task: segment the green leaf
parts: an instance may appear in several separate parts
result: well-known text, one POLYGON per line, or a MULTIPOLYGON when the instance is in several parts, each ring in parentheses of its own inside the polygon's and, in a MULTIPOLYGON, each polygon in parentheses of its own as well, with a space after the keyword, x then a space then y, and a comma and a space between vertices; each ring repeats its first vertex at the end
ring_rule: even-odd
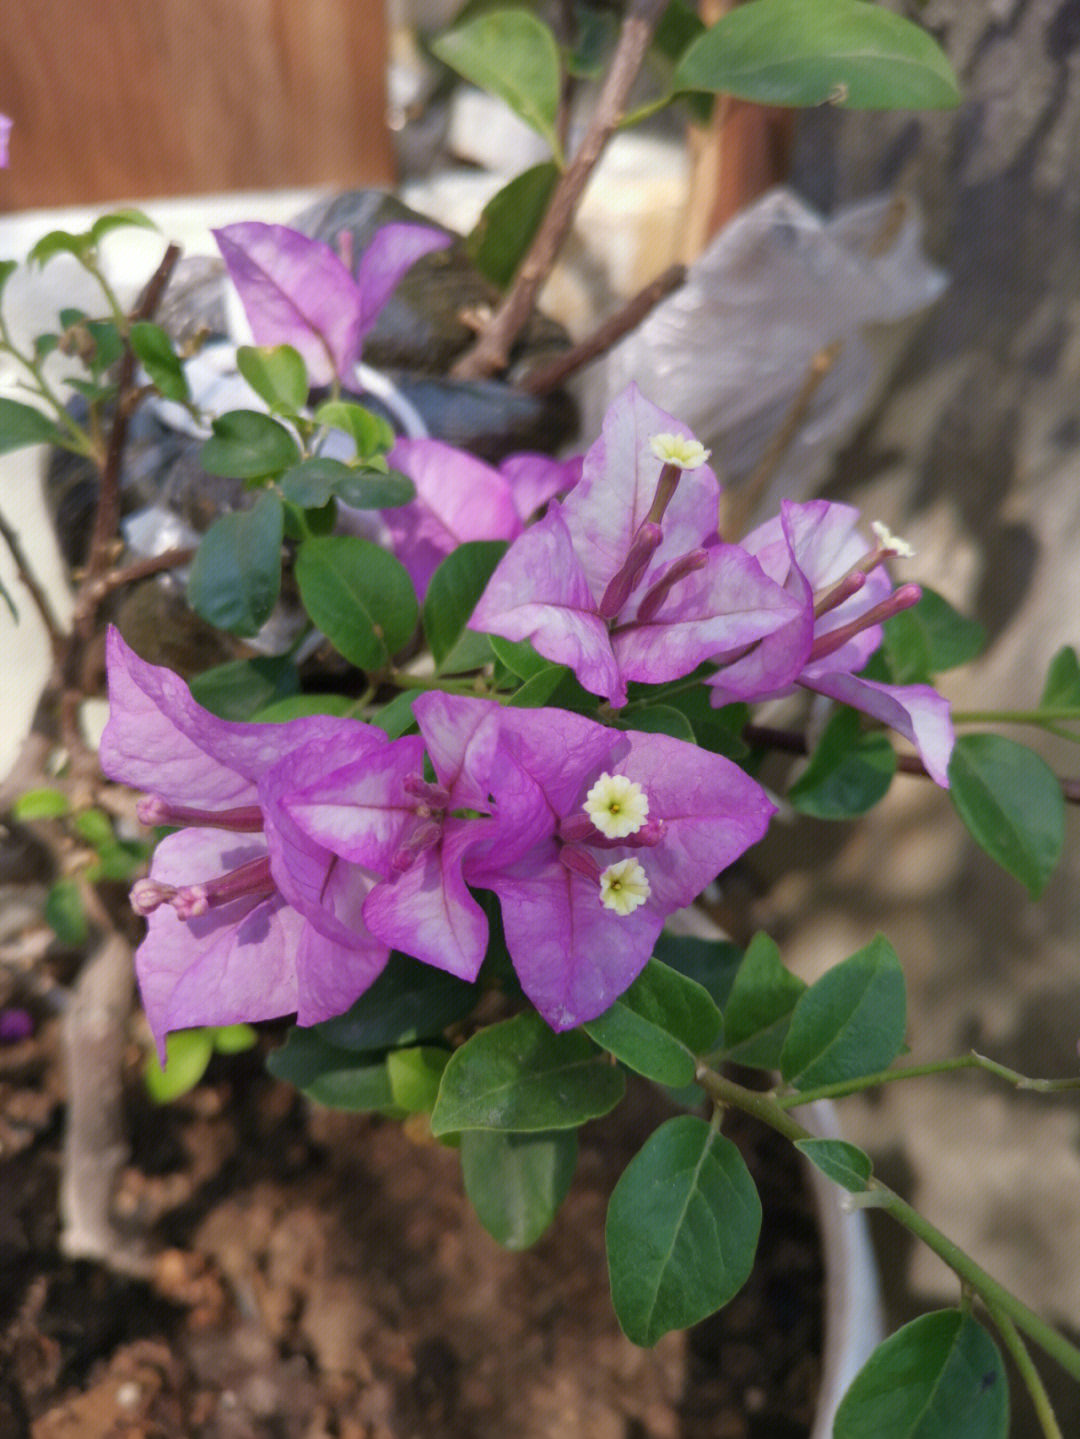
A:
POLYGON ((445 1071, 439 1098, 431 1119, 432 1132, 437 1136, 451 1132, 477 1129, 531 1132, 571 1128, 610 1111, 623 1098, 624 1078, 579 1030, 555 1034, 536 1013, 524 1013, 480 1031, 454 1053, 445 1071))
POLYGON ((282 495, 290 503, 304 510, 319 509, 327 505, 334 494, 334 483, 342 477, 353 474, 349 467, 339 460, 320 457, 306 459, 287 470, 280 478, 279 484, 282 495))
POLYGON ((664 932, 659 937, 654 948, 655 957, 703 987, 722 1012, 726 1007, 743 954, 739 947, 728 941, 692 937, 664 932))
POLYGON ((212 1027, 211 1032, 215 1052, 225 1055, 231 1055, 248 1051, 258 1043, 258 1034, 250 1025, 239 1023, 231 1025, 212 1027))
POLYGON ((299 677, 294 661, 287 656, 258 656, 250 659, 227 663, 203 672, 190 682, 191 694, 203 707, 220 718, 233 721, 247 721, 276 701, 295 695, 299 688, 299 677))
POLYGON ((317 1102, 331 1108, 360 1112, 377 1111, 401 1115, 394 1103, 385 1062, 358 1061, 356 1054, 331 1046, 312 1029, 295 1027, 289 1031, 285 1045, 268 1056, 267 1067, 274 1077, 290 1083, 317 1102))
POLYGON ((794 1141, 795 1147, 802 1153, 828 1178, 850 1192, 857 1193, 865 1191, 872 1172, 872 1165, 869 1156, 855 1145, 842 1140, 814 1138, 794 1141))
POLYGON ((71 807, 68 797, 60 791, 46 787, 27 791, 16 798, 11 807, 12 818, 21 823, 29 821, 61 817, 69 813, 71 807))
POLYGON ((977 657, 986 645, 986 632, 981 624, 960 614, 936 591, 923 585, 922 599, 915 606, 892 617, 883 626, 883 643, 892 676, 900 684, 930 683, 935 675, 963 664, 977 657))
POLYGON ((686 717, 692 728, 697 745, 740 763, 750 752, 749 747, 742 738, 742 732, 749 719, 749 706, 741 702, 716 708, 711 705, 709 697, 712 692, 702 683, 677 694, 661 696, 663 705, 676 708, 686 717))
POLYGON ((215 522, 204 536, 192 564, 188 582, 188 600, 194 610, 212 626, 242 636, 254 635, 268 618, 278 598, 281 578, 281 552, 284 524, 283 503, 274 493, 262 493, 250 510, 225 515, 215 522))
POLYGON ((387 1055, 385 1063, 394 1104, 407 1113, 430 1113, 435 1103, 442 1074, 450 1057, 449 1050, 428 1046, 419 1046, 394 1051, 387 1055))
POLYGON ((213 1032, 205 1027, 170 1032, 166 1038, 166 1066, 162 1068, 155 1048, 147 1055, 144 1067, 144 1081, 150 1098, 157 1104, 169 1103, 194 1088, 202 1078, 209 1064, 214 1048, 213 1032))
POLYGON ((567 72, 576 79, 597 79, 600 75, 617 39, 617 18, 610 12, 593 5, 577 3, 573 6, 574 31, 572 52, 563 56, 567 72))
POLYGON ((677 1089, 693 1082, 697 1056, 710 1050, 721 1030, 721 1015, 706 989, 655 959, 650 960, 640 975, 607 1012, 582 1026, 591 1039, 627 1066, 655 1082, 677 1089))
POLYGON ((525 682, 535 675, 549 668, 552 662, 539 654, 528 641, 514 642, 493 634, 489 640, 497 658, 509 672, 525 682))
POLYGON ((494 196, 483 209, 475 227, 466 240, 466 254, 485 277, 502 290, 508 286, 526 253, 545 214, 560 173, 559 167, 552 160, 529 168, 515 177, 494 196))
POLYGON ((159 325, 143 321, 131 325, 130 338, 131 348, 141 362, 151 381, 161 395, 173 401, 184 402, 190 399, 190 391, 182 363, 174 349, 172 341, 167 332, 159 325))
POLYGON ((9 278, 18 268, 18 263, 14 260, 9 259, 7 260, 0 260, 0 294, 1 296, 9 278))
POLYGON ((27 263, 41 267, 58 254, 67 253, 79 258, 89 254, 95 244, 89 231, 78 233, 58 229, 47 233, 39 239, 27 254, 27 263))
POLYGON ((697 743, 694 731, 688 718, 679 708, 664 704, 656 704, 633 710, 625 717, 625 722, 620 721, 620 727, 641 732, 666 734, 690 744, 697 743))
POLYGON ((397 470, 381 470, 376 468, 354 469, 346 466, 347 473, 333 483, 332 494, 343 503, 353 508, 366 509, 394 508, 410 503, 416 496, 415 483, 408 477, 397 470))
POLYGON ((240 346, 236 356, 238 370, 248 384, 264 402, 272 413, 294 418, 307 402, 309 386, 306 365, 300 353, 287 343, 269 346, 240 346))
POLYGON ((296 718, 322 714, 343 717, 352 715, 355 708, 355 700, 346 695, 331 693, 319 693, 307 692, 292 695, 260 707, 251 717, 252 721, 262 723, 281 723, 296 718))
POLYGON ((74 827, 79 836, 89 844, 97 848, 115 841, 115 835, 112 818, 102 810, 95 808, 87 808, 78 812, 73 819, 74 827))
POLYGON ((968 1314, 951 1308, 924 1315, 904 1326, 880 1345, 856 1376, 837 1410, 833 1439, 1005 1439, 1009 1431, 1009 1398, 1007 1377, 999 1351, 987 1332, 968 1314))
POLYGON ((902 969, 892 946, 880 934, 867 946, 828 971, 804 993, 795 1008, 780 1058, 780 1069, 785 1080, 801 1090, 839 1082, 885 1069, 903 1049, 906 1020, 906 990, 902 969))
POLYGON ((1080 706, 1080 661, 1074 648, 1066 645, 1057 651, 1050 664, 1040 704, 1040 709, 1080 706))
POLYGON ((951 108, 960 102, 959 89, 948 60, 935 40, 925 31, 899 15, 860 0, 754 0, 727 13, 689 47, 676 69, 674 89, 726 93, 758 103, 786 106, 814 106, 829 102, 851 108, 890 109, 951 108))
POLYGON ((418 603, 411 578, 398 560, 375 543, 355 536, 325 536, 308 539, 300 546, 295 565, 295 576, 306 612, 338 652, 363 671, 377 671, 389 666, 391 657, 410 640, 418 621, 418 603))
POLYGON ((325 401, 315 412, 314 418, 318 424, 341 431, 354 440, 358 459, 368 460, 386 453, 393 447, 395 436, 392 426, 387 420, 357 403, 345 401, 325 401))
POLYGON ((897 767, 897 757, 888 737, 876 732, 863 733, 857 712, 841 706, 830 718, 806 769, 788 791, 787 797, 796 810, 819 819, 847 819, 864 813, 874 806, 887 792, 897 767))
POLYGON ((1032 900, 1041 894, 1060 858, 1065 837, 1065 807, 1060 784, 1052 771, 1032 750, 1014 741, 993 734, 971 734, 957 740, 949 766, 950 799, 974 840, 1000 865, 1027 887, 1032 900))
POLYGON ((508 706, 526 708, 542 707, 549 701, 569 673, 567 666, 549 663, 545 668, 539 671, 523 682, 507 702, 508 706))
POLYGON ((751 1273, 761 1222, 761 1206, 754 1183, 736 1146, 703 1120, 689 1115, 671 1119, 655 1131, 621 1176, 611 1196, 605 1231, 613 1305, 622 1329, 635 1345, 651 1346, 670 1330, 683 1329, 717 1311, 737 1293, 751 1273))
POLYGON ((254 479, 279 474, 300 461, 300 452, 294 437, 286 428, 266 414, 257 411, 235 410, 214 418, 212 422, 213 436, 203 444, 200 456, 202 466, 210 474, 245 479, 254 479))
POLYGON ((143 212, 134 208, 122 208, 99 217, 90 228, 89 236, 95 247, 109 232, 122 228, 142 228, 158 231, 160 227, 143 212))
POLYGON ((79 887, 74 879, 63 879, 56 882, 49 890, 44 904, 44 918, 62 944, 75 950, 85 944, 89 934, 89 927, 79 887))
POLYGON ((508 547, 505 541, 488 540, 462 543, 442 561, 432 576, 424 601, 423 620, 425 634, 440 673, 453 674, 475 669, 487 661, 491 653, 490 641, 486 635, 469 630, 467 624, 494 570, 508 547))
POLYGON ((778 1064, 795 1007, 807 988, 806 983, 783 967, 778 948, 768 935, 760 931, 751 941, 740 964, 724 1008, 724 1040, 726 1056, 733 1061, 752 1067, 775 1068, 778 1064))
POLYGON ((560 164, 563 156, 555 126, 560 94, 561 79, 558 47, 551 29, 528 10, 508 9, 484 13, 444 34, 431 45, 436 57, 474 84, 500 98, 547 141, 560 164))
POLYGON ((380 1050, 410 1044, 439 1035, 446 1027, 469 1014, 477 1002, 477 987, 454 976, 395 952, 380 976, 344 1013, 313 1027, 319 1036, 336 1048, 352 1051, 380 1050))
POLYGON ((62 433, 57 425, 42 412, 34 407, 0 396, 0 454, 36 444, 54 444, 62 438, 62 433))
POLYGON ((112 320, 88 320, 85 325, 93 343, 92 351, 87 360, 88 365, 94 377, 98 378, 120 358, 123 348, 123 344, 117 325, 112 320))
MULTIPOLYGON (((680 0, 671 0, 664 12, 654 34, 649 59, 663 78, 664 87, 670 94, 675 67, 694 40, 706 31, 706 27, 694 8, 680 0)), ((691 92, 683 97, 684 104, 697 124, 706 125, 710 118, 714 103, 711 96, 691 92)))
POLYGON ((371 723, 381 729, 392 739, 397 738, 416 727, 416 721, 411 708, 418 692, 405 690, 398 694, 371 717, 371 723))
POLYGON ((552 1221, 569 1188, 577 1161, 577 1135, 575 1130, 527 1134, 474 1130, 462 1134, 461 1159, 464 1187, 483 1227, 503 1246, 516 1252, 534 1244, 552 1221))

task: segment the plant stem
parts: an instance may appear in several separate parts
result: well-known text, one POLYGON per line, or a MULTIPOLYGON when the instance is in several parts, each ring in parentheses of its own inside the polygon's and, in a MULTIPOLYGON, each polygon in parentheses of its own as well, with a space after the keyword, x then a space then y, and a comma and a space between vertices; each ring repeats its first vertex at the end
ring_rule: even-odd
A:
POLYGON ((993 1303, 987 1303, 986 1307, 1027 1388, 1046 1439, 1062 1439, 1062 1434, 1046 1390, 1023 1341, 1012 1321, 993 1303))
POLYGON ((506 296, 471 349, 456 362, 450 373, 456 379, 483 379, 505 368, 514 342, 532 312, 538 291, 546 280, 572 222, 581 195, 610 138, 624 116, 625 103, 666 5, 666 0, 632 0, 624 18, 616 49, 582 143, 559 180, 544 218, 506 296))
POLYGON ((836 1099, 903 1079, 916 1078, 974 1068, 981 1069, 1015 1085, 1019 1089, 1046 1093, 1080 1089, 1080 1078, 1054 1080, 1029 1078, 971 1050, 968 1054, 920 1064, 895 1067, 853 1079, 802 1091, 776 1095, 776 1101, 785 1111, 822 1099, 836 1099))
MULTIPOLYGON (((922 1241, 989 1306, 994 1305, 1052 1357, 1073 1377, 1080 1380, 1080 1349, 1068 1341, 1036 1313, 1005 1289, 953 1242, 890 1188, 873 1177, 868 1183, 865 1200, 874 1207, 882 1210, 922 1241)), ((743 1110, 793 1141, 814 1137, 811 1132, 790 1117, 776 1099, 767 1093, 749 1090, 699 1062, 695 1081, 714 1102, 743 1110)))
POLYGON ((55 613, 44 589, 38 580, 21 545, 18 534, 0 513, 0 534, 12 557, 19 579, 27 590, 47 632, 54 659, 58 656, 65 640, 64 630, 55 613))

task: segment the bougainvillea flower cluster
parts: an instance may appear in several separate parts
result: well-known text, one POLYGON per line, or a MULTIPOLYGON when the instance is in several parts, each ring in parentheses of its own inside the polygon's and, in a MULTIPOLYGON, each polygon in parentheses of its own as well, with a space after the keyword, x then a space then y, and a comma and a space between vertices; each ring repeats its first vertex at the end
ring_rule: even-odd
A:
POLYGON ((132 902, 150 921, 136 964, 146 1010, 159 1045, 171 1028, 296 1014, 303 1025, 341 1013, 379 974, 392 947, 470 980, 478 975, 488 946, 488 920, 470 889, 493 891, 499 897, 508 950, 525 993, 554 1029, 570 1028, 603 1012, 643 969, 665 920, 764 833, 774 808, 759 785, 729 760, 667 736, 614 730, 583 716, 556 709, 517 710, 483 699, 432 692, 414 701, 420 735, 393 739, 359 722, 320 716, 271 725, 223 722, 200 708, 178 676, 140 660, 112 630, 108 648, 111 712, 100 750, 104 773, 148 792, 139 809, 146 823, 181 826, 158 845, 148 879, 136 883, 132 902))

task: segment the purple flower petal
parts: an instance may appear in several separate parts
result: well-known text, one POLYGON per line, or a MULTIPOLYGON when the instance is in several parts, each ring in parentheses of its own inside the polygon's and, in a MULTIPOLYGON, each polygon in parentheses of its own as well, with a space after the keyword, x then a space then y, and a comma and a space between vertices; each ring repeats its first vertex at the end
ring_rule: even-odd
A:
POLYGON ((0 113, 0 168, 8 167, 9 162, 9 140, 14 121, 9 117, 0 113))
POLYGON ((431 227, 402 222, 394 222, 380 227, 362 255, 356 270, 356 285, 360 298, 357 339, 358 343, 368 333, 401 278, 414 263, 428 253, 447 248, 454 243, 454 235, 431 227))
POLYGON ((328 245, 285 226, 247 222, 212 231, 240 297, 257 343, 264 345, 289 343, 304 357, 312 385, 327 385, 337 376, 345 379, 359 358, 364 310, 361 292, 340 257, 328 245))
POLYGON ((545 504, 557 496, 569 492, 581 479, 583 456, 576 456, 563 462, 542 454, 524 452, 507 457, 499 464, 499 471, 509 483, 515 507, 522 522, 526 522, 545 504))
POLYGON ((871 681, 847 673, 825 673, 799 680, 805 687, 832 698, 877 718, 909 740, 916 748, 931 778, 942 787, 949 788, 948 767, 955 739, 948 701, 929 686, 921 685, 897 686, 871 681))

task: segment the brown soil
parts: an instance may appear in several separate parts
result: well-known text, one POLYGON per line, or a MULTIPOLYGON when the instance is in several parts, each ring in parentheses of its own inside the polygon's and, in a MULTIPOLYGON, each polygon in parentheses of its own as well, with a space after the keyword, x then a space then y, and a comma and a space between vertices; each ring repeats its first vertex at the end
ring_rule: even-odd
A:
POLYGON ((203 1084, 174 1106, 156 1110, 143 1095, 133 1046, 128 1099, 132 1154, 117 1203, 127 1225, 148 1238, 152 1257, 146 1278, 120 1277, 101 1264, 67 1260, 59 1251, 58 1187, 64 1106, 54 1019, 30 1038, 0 1048, 0 1433, 20 1439, 538 1439, 806 1439, 817 1379, 821 1280, 811 1207, 793 1156, 745 1125, 730 1124, 761 1187, 766 1222, 753 1279, 718 1317, 643 1352, 622 1337, 610 1309, 602 1238, 606 1200, 621 1169, 667 1111, 663 1097, 641 1084, 611 1117, 584 1129, 575 1184, 553 1227, 528 1254, 505 1253, 481 1229, 462 1194, 457 1154, 379 1120, 316 1110, 263 1071, 263 1052, 216 1060, 203 1084))

